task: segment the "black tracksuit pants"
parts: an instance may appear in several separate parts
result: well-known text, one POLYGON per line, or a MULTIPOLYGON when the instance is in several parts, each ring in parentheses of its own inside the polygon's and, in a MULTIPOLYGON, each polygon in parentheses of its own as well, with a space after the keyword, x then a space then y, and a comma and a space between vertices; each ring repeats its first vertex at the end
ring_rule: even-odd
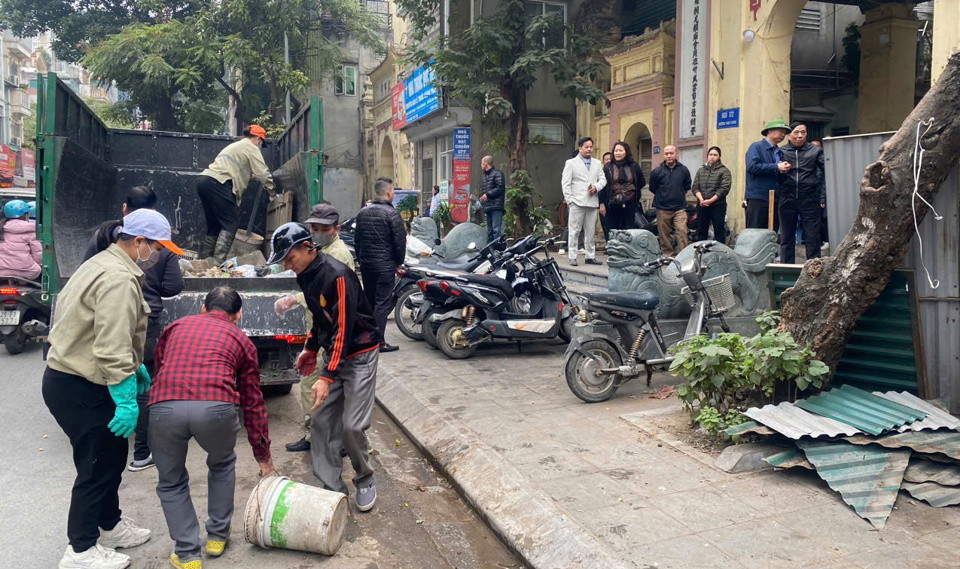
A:
POLYGON ((725 219, 727 209, 727 205, 726 201, 718 201, 707 207, 698 206, 698 212, 697 216, 698 220, 697 239, 699 241, 707 240, 709 235, 709 230, 711 223, 714 230, 714 240, 722 244, 726 244, 725 219))
POLYGON ((368 301, 374 312, 374 318, 379 331, 381 344, 386 343, 385 334, 386 323, 390 312, 393 307, 393 289, 395 285, 395 272, 389 272, 373 273, 361 272, 363 289, 368 301))
POLYGON ((115 414, 116 406, 106 386, 95 384, 82 377, 56 371, 48 367, 43 375, 42 394, 46 405, 71 442, 74 463, 77 473, 73 487, 68 518, 67 533, 70 545, 79 553, 93 547, 100 536, 99 528, 112 530, 120 520, 121 514, 118 491, 128 452, 128 439, 114 435, 107 426, 115 414))
POLYGON ((197 177, 195 184, 204 212, 206 223, 206 236, 217 236, 222 230, 232 234, 236 233, 240 225, 240 209, 237 204, 230 181, 224 184, 211 177, 202 175, 197 177))
POLYGON ((781 194, 779 202, 779 213, 781 229, 781 262, 785 264, 795 264, 796 231, 799 217, 803 232, 807 260, 820 257, 820 225, 822 213, 818 198, 811 198, 802 196, 798 198, 781 194))

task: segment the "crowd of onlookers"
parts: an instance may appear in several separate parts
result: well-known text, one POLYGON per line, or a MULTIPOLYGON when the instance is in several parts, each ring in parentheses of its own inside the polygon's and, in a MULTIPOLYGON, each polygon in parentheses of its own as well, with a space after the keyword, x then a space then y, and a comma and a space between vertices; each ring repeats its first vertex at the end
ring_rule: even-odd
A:
MULTIPOLYGON (((673 256, 688 245, 687 192, 697 198, 695 239, 706 240, 713 229, 713 239, 725 244, 728 237, 726 228, 727 200, 732 184, 731 171, 722 163, 722 149, 715 145, 708 149, 706 162, 692 176, 688 167, 679 162, 677 147, 670 145, 663 148, 663 161, 650 172, 649 184, 628 143, 619 140, 599 161, 593 157, 594 143, 590 137, 578 141, 578 153, 566 163, 560 180, 568 214, 570 265, 577 265, 578 243, 582 240, 586 264, 600 264, 595 255, 596 224, 599 217, 605 238, 611 229, 635 229, 647 226, 641 201, 641 190, 647 186, 651 194, 661 253, 673 256)), ((795 248, 798 223, 802 229, 807 259, 819 257, 822 243, 826 241, 824 159, 819 142, 808 141, 807 126, 802 122, 787 123, 779 118, 767 123, 762 132, 764 138, 752 144, 746 154, 745 212, 747 228, 770 228, 780 232, 780 263, 795 263, 795 248), (769 219, 771 196, 774 201, 773 220, 769 219)))

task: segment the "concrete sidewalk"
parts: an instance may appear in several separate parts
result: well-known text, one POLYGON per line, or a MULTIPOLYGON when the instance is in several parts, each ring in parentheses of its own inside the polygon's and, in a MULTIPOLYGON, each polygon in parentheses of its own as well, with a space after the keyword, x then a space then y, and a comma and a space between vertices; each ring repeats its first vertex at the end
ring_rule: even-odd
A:
POLYGON ((678 379, 659 373, 650 389, 640 381, 626 383, 609 402, 590 405, 581 402, 568 391, 562 372, 564 344, 525 344, 520 354, 515 345, 487 345, 469 360, 450 360, 421 342, 408 341, 389 325, 388 340, 402 347, 398 353, 381 356, 378 396, 382 404, 449 475, 481 516, 535 568, 597 567, 720 568, 834 567, 843 568, 959 567, 960 559, 955 544, 960 535, 960 508, 935 509, 901 494, 884 531, 877 533, 812 472, 771 472, 730 475, 704 464, 707 457, 681 452, 619 418, 623 414, 677 407, 676 399, 652 400, 647 394, 678 379))

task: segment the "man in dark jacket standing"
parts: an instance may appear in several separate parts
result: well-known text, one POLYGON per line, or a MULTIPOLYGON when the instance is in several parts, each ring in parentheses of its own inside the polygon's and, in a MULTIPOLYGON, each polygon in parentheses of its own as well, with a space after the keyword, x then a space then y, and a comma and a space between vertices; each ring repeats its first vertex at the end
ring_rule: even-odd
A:
POLYGON ((493 157, 488 155, 483 157, 481 161, 481 167, 484 173, 481 185, 481 193, 479 200, 485 212, 488 232, 488 244, 493 242, 501 237, 503 233, 503 223, 505 196, 505 178, 502 171, 493 166, 493 157))
POLYGON ((308 376, 320 369, 319 377, 312 389, 314 404, 312 408, 311 447, 313 472, 326 489, 348 494, 348 489, 342 478, 341 448, 349 455, 355 473, 354 481, 358 510, 365 512, 373 508, 376 498, 376 490, 366 431, 370 425, 375 394, 380 340, 371 308, 361 291, 359 279, 351 269, 336 259, 317 250, 308 231, 298 223, 287 223, 277 229, 272 238, 272 253, 268 261, 271 265, 282 261, 285 269, 294 271, 312 317, 313 326, 296 364, 300 376, 308 376), (318 353, 321 347, 324 351, 322 366, 318 366, 318 353))
POLYGON ((400 214, 393 205, 394 187, 392 180, 380 177, 375 184, 376 198, 357 214, 354 241, 355 248, 359 262, 364 291, 369 304, 373 309, 381 343, 380 352, 393 352, 400 348, 386 343, 384 335, 388 316, 392 306, 392 297, 396 268, 404 263, 406 244, 406 230, 400 214))
MULTIPOLYGON (((789 172, 790 166, 782 157, 778 146, 790 130, 784 119, 775 119, 767 123, 761 133, 765 138, 752 144, 746 154, 746 185, 745 190, 746 212, 746 228, 768 229, 769 224, 769 191, 778 189, 778 174, 789 172)), ((776 230, 776 219, 773 226, 776 230)))
POLYGON ((662 255, 672 256, 684 249, 688 243, 686 205, 686 194, 692 187, 690 171, 677 160, 678 154, 676 147, 671 145, 664 148, 664 162, 651 172, 650 190, 654 195, 653 204, 657 211, 658 232, 662 255), (677 237, 677 251, 672 250, 671 229, 675 229, 677 237))
POLYGON ((790 125, 789 143, 780 149, 783 159, 790 164, 790 170, 779 175, 779 211, 781 234, 781 262, 787 264, 795 263, 795 252, 796 230, 798 215, 802 224, 807 259, 820 257, 820 234, 821 212, 826 203, 825 184, 825 165, 823 153, 821 148, 807 141, 807 128, 803 122, 795 122, 790 125))

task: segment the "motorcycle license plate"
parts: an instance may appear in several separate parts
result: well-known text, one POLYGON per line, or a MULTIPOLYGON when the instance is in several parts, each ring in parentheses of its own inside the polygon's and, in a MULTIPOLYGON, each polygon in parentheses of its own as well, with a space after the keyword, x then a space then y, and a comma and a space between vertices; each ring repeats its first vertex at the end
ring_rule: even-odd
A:
POLYGON ((0 311, 0 326, 15 326, 19 325, 20 321, 20 312, 16 310, 12 311, 0 311))

